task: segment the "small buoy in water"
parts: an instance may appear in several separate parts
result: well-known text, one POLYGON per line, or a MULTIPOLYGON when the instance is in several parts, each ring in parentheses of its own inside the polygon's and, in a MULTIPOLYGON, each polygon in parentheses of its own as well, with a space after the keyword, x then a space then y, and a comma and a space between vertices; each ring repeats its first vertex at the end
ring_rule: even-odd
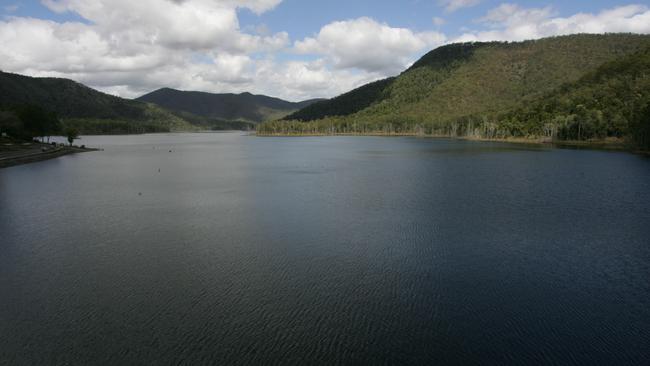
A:
POLYGON ((162 170, 159 168, 158 171, 159 172, 162 170))
POLYGON ((142 192, 139 192, 138 195, 141 196, 142 196, 142 192))

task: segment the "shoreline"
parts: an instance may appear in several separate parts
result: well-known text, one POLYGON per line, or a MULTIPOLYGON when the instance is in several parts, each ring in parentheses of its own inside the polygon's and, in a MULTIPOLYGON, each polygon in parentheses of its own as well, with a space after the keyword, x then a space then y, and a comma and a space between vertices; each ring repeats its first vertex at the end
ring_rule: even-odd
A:
MULTIPOLYGON (((458 137, 435 135, 421 135, 409 133, 342 133, 330 134, 318 133, 300 134, 296 133, 286 134, 262 134, 252 131, 246 136, 267 137, 342 137, 346 136, 353 137, 411 137, 429 139, 439 139, 484 142, 495 142, 541 146, 546 146, 555 148, 599 150, 617 152, 625 152, 650 157, 650 151, 635 150, 621 140, 617 139, 590 141, 553 141, 542 138, 500 138, 458 137)), ((23 154, 0 150, 0 169, 58 158, 67 155, 97 151, 101 150, 94 148, 83 148, 76 146, 59 146, 53 149, 51 144, 32 143, 31 149, 25 150, 23 154), (42 152, 44 148, 48 150, 42 152)))
POLYGON ((338 133, 331 134, 320 133, 255 133, 254 135, 260 137, 341 137, 347 136, 352 137, 411 137, 429 139, 441 139, 486 142, 497 142, 517 144, 523 144, 571 149, 583 149, 613 151, 625 152, 648 156, 650 156, 650 151, 636 150, 626 143, 621 139, 613 139, 586 141, 580 141, 568 140, 564 141, 550 140, 547 138, 493 138, 471 137, 459 137, 440 135, 425 135, 410 133, 338 133))
MULTIPOLYGON (((53 159, 67 155, 86 152, 99 151, 99 149, 87 148, 83 148, 72 146, 63 146, 45 151, 28 151, 24 154, 20 154, 7 156, 6 152, 0 152, 0 169, 7 168, 20 165, 33 163, 53 159)), ((43 144, 39 144, 39 147, 43 148, 48 147, 52 147, 51 145, 43 144)))

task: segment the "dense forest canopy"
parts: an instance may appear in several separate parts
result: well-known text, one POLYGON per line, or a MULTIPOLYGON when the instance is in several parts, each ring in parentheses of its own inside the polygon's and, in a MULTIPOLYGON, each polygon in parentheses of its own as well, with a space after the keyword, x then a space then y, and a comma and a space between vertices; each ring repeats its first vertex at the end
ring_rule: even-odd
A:
POLYGON ((16 138, 28 140, 28 139, 49 137, 61 133, 62 129, 61 123, 56 113, 48 111, 38 106, 22 106, 9 111, 0 111, 0 133, 9 135, 16 138))

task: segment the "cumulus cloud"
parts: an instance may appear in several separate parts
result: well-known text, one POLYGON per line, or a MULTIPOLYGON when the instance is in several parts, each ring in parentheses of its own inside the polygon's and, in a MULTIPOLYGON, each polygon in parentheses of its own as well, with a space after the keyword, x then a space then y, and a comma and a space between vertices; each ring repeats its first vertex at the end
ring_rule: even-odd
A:
POLYGON ((335 67, 342 69, 357 68, 368 72, 379 73, 385 75, 401 71, 412 59, 414 55, 426 49, 434 47, 445 42, 446 38, 443 34, 435 32, 425 32, 417 33, 405 28, 395 28, 366 17, 356 19, 333 22, 323 27, 317 35, 295 42, 294 48, 297 53, 323 55, 331 61, 335 67))
MULTIPOLYGON (((491 10, 474 24, 478 31, 463 30, 464 34, 456 38, 447 38, 444 34, 433 31, 419 31, 391 26, 366 17, 327 24, 314 35, 292 43, 287 32, 274 32, 262 24, 239 27, 239 8, 258 14, 274 9, 282 0, 42 0, 43 4, 56 13, 75 13, 81 21, 60 22, 26 17, 6 16, 0 20, 0 69, 33 76, 48 76, 69 78, 104 91, 126 97, 135 97, 160 87, 217 92, 251 92, 272 95, 292 100, 334 96, 374 80, 400 72, 426 51, 451 41, 502 40, 521 40, 562 34, 620 32, 650 33, 650 9, 641 5, 622 6, 596 13, 581 13, 561 18, 552 7, 528 8, 513 4, 503 4, 491 10)), ((470 5, 475 1, 445 1, 443 5, 451 11, 470 5)), ((443 19, 433 18, 432 29, 443 24, 443 19)))
POLYGON ((126 97, 136 97, 157 88, 166 86, 186 90, 198 90, 212 92, 238 92, 249 91, 277 96, 293 100, 325 96, 334 96, 378 77, 364 73, 332 68, 324 59, 309 61, 277 61, 273 55, 291 45, 287 32, 272 33, 264 25, 250 30, 240 29, 237 10, 243 8, 259 13, 273 9, 282 0, 99 0, 95 1, 75 0, 42 0, 43 5, 58 13, 72 12, 83 18, 83 22, 57 22, 35 18, 13 17, 0 20, 0 66, 3 70, 41 77, 61 77, 73 79, 106 92, 126 97))
POLYGON ((483 0, 438 0, 439 5, 444 7, 446 12, 451 13, 463 8, 473 7, 479 4, 483 0))
POLYGON ((291 61, 284 63, 278 63, 271 60, 259 61, 256 66, 255 80, 265 80, 262 92, 271 95, 284 95, 293 100, 302 100, 320 96, 332 97, 341 94, 369 82, 376 80, 381 77, 374 74, 356 72, 352 70, 331 69, 326 60, 319 59, 312 61, 291 61))
MULTIPOLYGON (((137 6, 139 2, 142 5, 149 5, 151 2, 165 7, 165 2, 182 6, 192 3, 198 5, 205 7, 238 8, 247 8, 258 14, 271 10, 279 4, 283 0, 170 0, 150 1, 145 0, 141 1, 134 1, 132 5, 137 6)), ((53 11, 60 13, 68 11, 77 12, 83 16, 80 11, 88 14, 98 9, 109 9, 108 5, 114 5, 128 3, 127 1, 117 0, 113 1, 99 0, 95 1, 79 0, 41 0, 41 3, 53 11)))
POLYGON ((555 10, 551 7, 537 8, 524 8, 519 5, 506 3, 489 11, 479 22, 491 29, 482 31, 468 32, 459 37, 454 41, 479 41, 500 40, 517 41, 561 35, 580 33, 613 33, 617 32, 650 33, 650 10, 647 6, 639 5, 628 5, 602 11, 598 13, 579 13, 569 17, 558 17, 555 10))
POLYGON ((24 17, 10 17, 0 21, 0 69, 36 76, 51 76, 71 78, 122 96, 132 97, 160 86, 199 88, 217 91, 234 89, 250 81, 250 69, 255 66, 249 55, 273 52, 287 47, 290 42, 287 32, 263 35, 246 33, 239 28, 237 8, 246 8, 258 13, 270 10, 282 0, 98 0, 93 2, 82 0, 42 0, 43 5, 57 13, 72 12, 78 14, 85 22, 60 22, 24 17))
POLYGON ((74 12, 90 22, 94 31, 116 43, 148 46, 153 44, 173 49, 189 49, 196 50, 217 48, 226 52, 249 52, 256 49, 261 45, 278 45, 283 46, 282 42, 288 40, 286 34, 280 34, 270 37, 253 36, 240 31, 236 8, 242 7, 261 12, 270 9, 277 4, 280 0, 215 0, 98 0, 94 1, 78 0, 43 0, 43 4, 55 12, 74 12))

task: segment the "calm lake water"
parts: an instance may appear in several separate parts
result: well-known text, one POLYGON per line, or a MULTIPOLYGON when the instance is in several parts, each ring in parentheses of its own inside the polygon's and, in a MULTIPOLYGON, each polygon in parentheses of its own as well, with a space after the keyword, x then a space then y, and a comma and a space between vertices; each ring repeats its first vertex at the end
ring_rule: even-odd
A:
POLYGON ((0 170, 0 365, 95 365, 358 364, 564 364, 647 365, 650 359, 650 159, 624 153, 554 149, 510 144, 407 138, 341 137, 317 138, 257 138, 234 133, 86 137, 79 142, 106 150, 0 170))

